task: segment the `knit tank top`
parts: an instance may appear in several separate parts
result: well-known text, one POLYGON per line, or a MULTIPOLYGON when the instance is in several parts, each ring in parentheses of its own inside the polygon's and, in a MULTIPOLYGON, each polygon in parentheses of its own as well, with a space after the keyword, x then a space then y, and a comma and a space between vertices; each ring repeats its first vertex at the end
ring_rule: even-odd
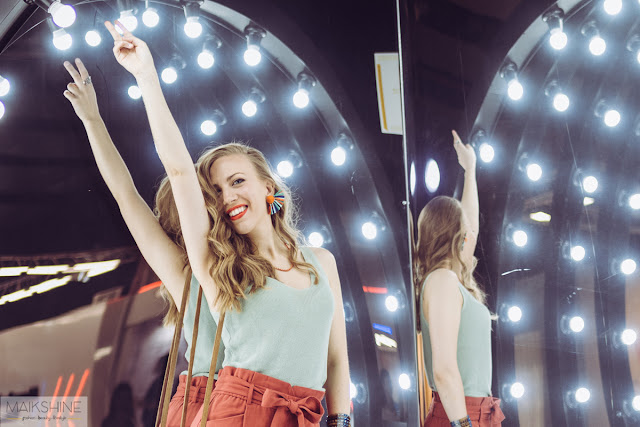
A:
MULTIPOLYGON (((471 294, 459 281, 458 286, 463 298, 457 344, 457 362, 463 385, 465 396, 472 397, 486 397, 491 396, 492 371, 491 340, 491 322, 490 313, 487 307, 474 298, 471 294)), ((423 305, 423 296, 426 279, 424 280, 420 296, 420 314, 421 328, 423 335, 423 344, 425 368, 429 385, 433 391, 437 391, 435 383, 432 362, 432 353, 428 322, 424 316, 423 305)))
MULTIPOLYGON (((247 369, 270 376, 294 385, 324 391, 323 387, 327 377, 327 362, 330 331, 335 305, 332 291, 327 277, 311 248, 301 247, 300 250, 305 261, 313 265, 318 272, 318 285, 314 284, 315 278, 312 273, 310 288, 296 289, 286 285, 273 278, 267 277, 266 287, 248 295, 242 302, 242 311, 228 310, 225 316, 222 338, 225 348, 223 366, 228 366, 247 369)), ((219 319, 219 313, 213 312, 213 317, 216 323, 219 319)))

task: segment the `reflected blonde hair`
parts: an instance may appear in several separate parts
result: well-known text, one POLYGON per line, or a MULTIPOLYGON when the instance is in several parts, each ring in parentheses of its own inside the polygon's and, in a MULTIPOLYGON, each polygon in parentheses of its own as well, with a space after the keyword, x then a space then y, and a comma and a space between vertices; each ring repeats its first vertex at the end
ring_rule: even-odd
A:
MULTIPOLYGON (((285 201, 281 209, 275 214, 271 215, 271 223, 276 234, 287 247, 289 262, 296 268, 307 271, 315 276, 314 284, 318 284, 318 272, 312 264, 298 261, 299 247, 304 238, 297 228, 298 210, 289 188, 273 171, 262 152, 245 144, 234 142, 207 149, 200 157, 196 165, 196 171, 203 193, 211 225, 207 238, 213 262, 209 272, 218 290, 217 299, 212 303, 221 310, 233 309, 241 312, 241 301, 247 296, 266 286, 266 277, 275 277, 275 269, 271 263, 259 254, 257 248, 248 236, 239 234, 234 230, 230 220, 224 211, 222 201, 210 178, 211 168, 217 160, 230 155, 244 155, 250 160, 259 179, 272 185, 275 192, 280 191, 284 194, 285 201)), ((267 212, 266 199, 264 208, 267 212)))
POLYGON ((414 249, 414 276, 416 288, 416 294, 419 300, 422 285, 427 276, 436 269, 442 268, 451 269, 452 260, 457 261, 461 266, 461 275, 460 280, 463 286, 482 304, 486 304, 486 295, 472 276, 478 261, 474 256, 470 266, 462 257, 462 247, 465 236, 463 225, 463 214, 462 207, 459 201, 453 198, 445 196, 436 196, 423 209, 418 219, 417 227, 418 231, 417 243, 414 249))

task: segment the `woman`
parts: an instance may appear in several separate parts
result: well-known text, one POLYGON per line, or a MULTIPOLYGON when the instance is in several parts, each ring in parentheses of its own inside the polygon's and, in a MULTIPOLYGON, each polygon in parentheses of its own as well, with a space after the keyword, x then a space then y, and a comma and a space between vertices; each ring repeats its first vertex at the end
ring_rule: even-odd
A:
POLYGON ((218 320, 221 312, 227 313, 221 339, 225 346, 224 362, 212 398, 207 424, 214 426, 270 425, 283 426, 318 426, 323 413, 320 401, 326 391, 329 425, 349 426, 349 378, 345 328, 340 285, 335 259, 328 250, 299 247, 299 233, 294 226, 294 209, 288 189, 271 170, 263 155, 258 150, 238 144, 229 144, 206 151, 198 161, 195 169, 180 132, 164 99, 156 70, 148 46, 116 21, 122 32, 122 37, 109 22, 105 23, 114 39, 114 54, 118 62, 134 76, 142 93, 156 148, 171 183, 190 264, 202 287, 214 319, 218 320))
MULTIPOLYGON (((69 100, 85 127, 98 168, 109 189, 117 202, 121 213, 143 256, 162 282, 161 291, 169 303, 169 310, 164 324, 176 324, 178 317, 178 307, 181 303, 182 291, 186 277, 187 256, 169 180, 164 178, 156 195, 156 217, 139 194, 128 170, 113 143, 99 112, 96 94, 85 66, 78 58, 76 62, 77 70, 70 62, 65 62, 65 67, 74 80, 64 92, 64 96, 69 100)), ((203 302, 201 306, 195 357, 192 367, 193 375, 190 388, 186 417, 186 421, 190 424, 202 406, 210 363, 216 324, 203 302)), ((192 277, 188 303, 183 322, 184 333, 187 344, 186 357, 190 354, 199 286, 196 278, 192 277)), ((180 376, 177 390, 169 405, 168 426, 179 426, 182 414, 187 375, 184 371, 180 376)), ((218 362, 219 368, 223 358, 219 357, 218 362)))
POLYGON ((463 194, 461 203, 451 197, 437 196, 424 207, 418 219, 418 239, 414 256, 419 298, 421 328, 424 335, 425 372, 434 395, 425 423, 428 427, 449 426, 498 426, 504 418, 500 408, 498 399, 491 397, 492 370, 491 361, 491 315, 485 304, 485 295, 473 278, 473 273, 476 263, 474 256, 479 226, 479 206, 475 174, 476 158, 473 148, 469 145, 463 145, 456 132, 452 131, 459 163, 465 171, 463 194))

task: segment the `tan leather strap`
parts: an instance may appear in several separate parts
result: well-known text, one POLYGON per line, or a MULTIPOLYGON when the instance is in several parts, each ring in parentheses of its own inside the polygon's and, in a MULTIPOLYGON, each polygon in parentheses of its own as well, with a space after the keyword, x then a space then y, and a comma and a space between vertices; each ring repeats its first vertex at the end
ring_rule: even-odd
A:
POLYGON ((210 367, 205 396, 203 404, 203 409, 200 427, 206 427, 206 423, 208 416, 210 401, 210 397, 213 387, 214 377, 217 361, 224 320, 226 312, 222 311, 220 314, 219 320, 217 326, 216 334, 213 351, 210 367))
POLYGON ((194 322, 193 331, 188 369, 186 385, 185 389, 183 407, 181 419, 181 427, 185 427, 187 414, 189 394, 192 376, 192 372, 198 333, 200 311, 203 291, 201 285, 199 288, 194 322))
POLYGON ((186 304, 189 296, 191 277, 192 273, 190 267, 188 267, 183 292, 178 321, 175 326, 169 357, 166 369, 160 401, 156 418, 155 426, 166 427, 170 398, 170 394, 173 387, 173 383, 175 372, 178 350, 183 323, 186 304))

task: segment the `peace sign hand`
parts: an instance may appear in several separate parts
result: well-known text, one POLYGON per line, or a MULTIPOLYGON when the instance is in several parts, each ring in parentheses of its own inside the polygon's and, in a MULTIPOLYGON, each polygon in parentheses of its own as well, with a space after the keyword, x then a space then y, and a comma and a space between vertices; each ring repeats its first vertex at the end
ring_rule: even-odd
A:
POLYGON ((100 118, 96 94, 88 72, 84 65, 80 59, 76 59, 77 70, 71 62, 65 61, 64 65, 75 82, 69 84, 63 94, 71 103, 78 117, 84 122, 96 120, 100 118))
POLYGON ((152 56, 146 43, 133 35, 130 31, 125 28, 123 24, 116 20, 115 23, 123 32, 123 36, 119 34, 111 22, 105 21, 105 27, 107 28, 114 40, 114 45, 113 52, 117 62, 121 65, 135 77, 137 78, 150 73, 155 74, 155 68, 152 56))
POLYGON ((455 130, 452 130, 452 133, 454 141, 454 147, 456 151, 459 163, 463 169, 467 172, 471 172, 475 170, 476 162, 476 155, 473 147, 469 144, 463 144, 459 136, 455 130))

